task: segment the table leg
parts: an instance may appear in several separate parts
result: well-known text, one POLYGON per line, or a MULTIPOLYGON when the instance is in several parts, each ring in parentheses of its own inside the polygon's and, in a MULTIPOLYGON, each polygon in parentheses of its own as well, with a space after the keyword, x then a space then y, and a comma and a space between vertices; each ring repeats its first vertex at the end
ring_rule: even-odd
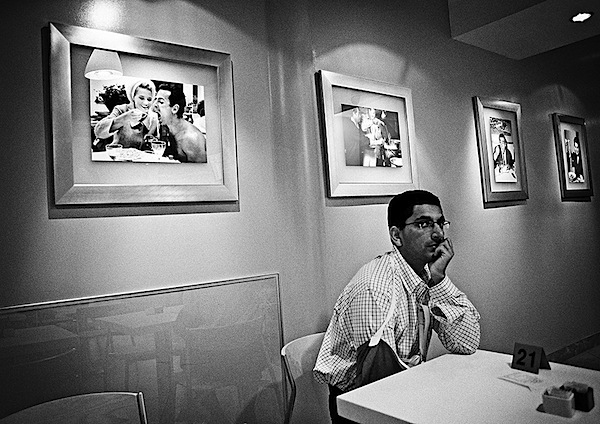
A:
POLYGON ((157 375, 158 401, 161 405, 160 410, 160 423, 170 423, 174 422, 175 416, 175 394, 173 378, 173 359, 172 334, 170 328, 155 332, 156 363, 157 375))

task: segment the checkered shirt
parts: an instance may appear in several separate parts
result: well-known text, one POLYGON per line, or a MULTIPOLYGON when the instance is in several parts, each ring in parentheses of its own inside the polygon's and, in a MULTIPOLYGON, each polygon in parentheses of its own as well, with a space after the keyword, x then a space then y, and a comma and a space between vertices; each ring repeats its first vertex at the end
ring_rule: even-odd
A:
MULTIPOLYGON (((394 246, 394 250, 372 260, 361 268, 342 292, 335 304, 333 314, 322 343, 313 372, 317 381, 335 386, 344 391, 352 385, 356 376, 356 360, 357 348, 370 339, 383 323, 391 302, 391 289, 396 291, 396 311, 383 333, 382 339, 395 350, 400 358, 409 358, 419 352, 417 307, 419 303, 428 304, 431 309, 433 326, 441 342, 446 349, 453 353, 472 354, 478 348, 480 337, 479 314, 467 297, 450 280, 447 276, 439 283, 431 288, 418 276, 394 246)), ((427 276, 431 277, 428 268, 425 268, 427 276)))

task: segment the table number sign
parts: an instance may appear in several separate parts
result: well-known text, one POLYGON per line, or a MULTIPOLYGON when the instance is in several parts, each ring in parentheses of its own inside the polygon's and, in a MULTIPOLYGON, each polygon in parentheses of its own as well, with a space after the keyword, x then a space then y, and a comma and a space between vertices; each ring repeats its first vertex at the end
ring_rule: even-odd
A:
POLYGON ((518 343, 515 343, 513 353, 511 367, 520 370, 537 374, 539 373, 539 369, 551 369, 543 348, 542 347, 518 343))

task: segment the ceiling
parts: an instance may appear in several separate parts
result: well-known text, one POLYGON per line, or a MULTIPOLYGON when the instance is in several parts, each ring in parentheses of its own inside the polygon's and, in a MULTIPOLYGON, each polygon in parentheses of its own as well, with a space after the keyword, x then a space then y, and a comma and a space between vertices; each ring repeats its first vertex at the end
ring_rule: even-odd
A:
POLYGON ((600 35, 600 0, 448 0, 451 34, 453 39, 517 60, 523 59, 566 46, 600 35), (595 13, 586 23, 574 23, 570 21, 571 16, 584 11, 591 11, 595 13))

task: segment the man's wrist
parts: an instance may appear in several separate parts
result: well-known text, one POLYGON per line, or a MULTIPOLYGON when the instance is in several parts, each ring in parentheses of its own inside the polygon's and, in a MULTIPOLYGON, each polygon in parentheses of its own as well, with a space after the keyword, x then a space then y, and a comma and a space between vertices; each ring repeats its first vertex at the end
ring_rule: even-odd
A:
POLYGON ((439 276, 435 276, 432 274, 430 279, 428 280, 427 284, 430 288, 435 286, 444 280, 445 276, 446 275, 439 276))

